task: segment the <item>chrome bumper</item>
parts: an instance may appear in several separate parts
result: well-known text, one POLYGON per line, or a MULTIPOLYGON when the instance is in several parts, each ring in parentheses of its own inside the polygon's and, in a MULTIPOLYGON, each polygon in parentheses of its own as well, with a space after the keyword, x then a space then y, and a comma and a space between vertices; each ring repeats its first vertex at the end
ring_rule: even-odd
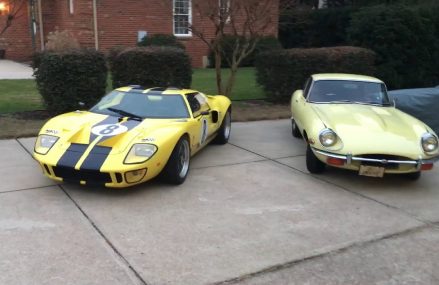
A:
POLYGON ((369 162, 380 163, 384 166, 388 164, 393 164, 414 165, 419 170, 423 164, 433 164, 439 160, 439 156, 429 159, 423 159, 419 158, 419 160, 395 160, 379 159, 375 159, 359 157, 352 156, 351 154, 343 155, 335 154, 328 152, 316 149, 317 148, 312 148, 314 152, 327 157, 335 158, 339 159, 346 160, 346 164, 350 165, 353 162, 357 161, 364 162, 369 162))

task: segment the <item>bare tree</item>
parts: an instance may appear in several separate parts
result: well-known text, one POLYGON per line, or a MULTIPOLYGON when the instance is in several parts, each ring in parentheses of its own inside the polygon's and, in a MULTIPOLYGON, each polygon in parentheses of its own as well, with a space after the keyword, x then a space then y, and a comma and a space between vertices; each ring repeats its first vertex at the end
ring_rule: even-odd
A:
POLYGON ((278 0, 192 0, 193 8, 198 20, 191 24, 189 28, 195 36, 199 37, 209 48, 213 52, 215 60, 216 77, 216 81, 218 93, 230 96, 234 85, 239 67, 243 60, 253 52, 261 36, 265 35, 271 25, 277 25, 278 19, 274 16, 278 13, 273 13, 271 9, 278 9, 278 0), (224 51, 223 38, 228 35, 234 36, 231 46, 232 53, 231 57, 224 57, 224 51), (224 84, 221 70, 221 63, 223 58, 227 61, 230 67, 230 74, 224 84), (215 31, 212 34, 212 25, 215 31))
POLYGON ((26 7, 26 0, 8 0, 10 1, 6 4, 9 6, 5 6, 6 10, 4 11, 6 11, 5 15, 0 14, 0 19, 4 17, 5 21, 1 24, 0 25, 0 36, 2 36, 12 24, 15 20, 25 15, 26 7))

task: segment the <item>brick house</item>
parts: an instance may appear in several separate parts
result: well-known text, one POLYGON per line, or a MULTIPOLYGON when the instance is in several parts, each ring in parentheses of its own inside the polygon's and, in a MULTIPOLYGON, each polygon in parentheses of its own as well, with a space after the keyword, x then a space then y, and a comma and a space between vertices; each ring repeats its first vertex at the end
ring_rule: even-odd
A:
MULTIPOLYGON (((0 48, 6 49, 6 58, 22 61, 28 60, 34 51, 44 50, 44 43, 49 32, 67 30, 76 38, 82 47, 91 47, 105 52, 115 46, 135 46, 138 40, 144 36, 160 33, 165 34, 174 34, 186 47, 187 52, 191 55, 193 67, 205 66, 207 61, 208 49, 205 43, 191 33, 187 26, 191 23, 195 26, 203 26, 204 30, 213 34, 213 28, 209 22, 198 17, 192 6, 191 0, 27 0, 21 1, 26 7, 21 10, 22 16, 15 19, 12 25, 0 38, 0 48)), ((279 0, 273 0, 272 7, 268 13, 277 20, 279 11, 279 0)), ((264 34, 277 36, 277 21, 272 22, 264 34)), ((3 7, 13 0, 0 0, 0 8, 3 2, 3 7)), ((5 19, 5 12, 0 17, 0 29, 5 19)))

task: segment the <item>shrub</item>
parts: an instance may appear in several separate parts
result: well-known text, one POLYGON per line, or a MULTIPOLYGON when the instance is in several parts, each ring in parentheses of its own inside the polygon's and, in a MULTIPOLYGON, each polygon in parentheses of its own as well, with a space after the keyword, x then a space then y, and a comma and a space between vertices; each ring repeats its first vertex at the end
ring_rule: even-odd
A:
POLYGON ((279 39, 284 48, 311 47, 326 47, 346 45, 347 41, 347 29, 349 26, 351 15, 356 9, 348 7, 343 8, 333 9, 302 10, 292 11, 285 14, 281 14, 279 22, 279 39))
POLYGON ((366 49, 353 47, 335 47, 331 48, 299 49, 293 49, 267 52, 259 55, 256 61, 257 81, 262 86, 268 97, 274 102, 285 103, 289 101, 294 90, 301 89, 307 78, 311 75, 317 73, 330 73, 334 72, 373 75, 375 55, 372 51, 366 49))
POLYGON ((120 53, 115 59, 112 71, 113 87, 115 88, 132 84, 141 85, 147 88, 154 87, 163 87, 172 86, 184 88, 190 87, 192 79, 192 71, 190 58, 183 50, 171 47, 162 47, 153 46, 149 47, 141 47, 128 49, 120 53))
MULTIPOLYGON (((280 43, 278 39, 272 36, 266 36, 260 38, 255 46, 255 50, 242 61, 240 66, 245 67, 254 66, 254 62, 257 55, 263 52, 271 50, 278 50, 282 49, 282 45, 280 43)), ((231 62, 234 46, 236 42, 240 38, 236 36, 226 35, 219 44, 222 46, 222 60, 221 67, 229 67, 228 58, 231 62)), ((214 54, 212 51, 209 55, 210 68, 215 66, 214 54)))
POLYGON ((55 32, 50 32, 48 36, 47 35, 48 40, 46 44, 46 50, 56 52, 66 52, 66 51, 78 49, 80 46, 78 42, 69 31, 53 31, 55 32))
POLYGON ((178 41, 178 40, 174 35, 166 34, 154 34, 150 36, 145 36, 138 44, 139 47, 156 46, 168 46, 178 48, 185 50, 185 45, 178 41))
POLYGON ((437 28, 434 23, 437 22, 437 14, 425 12, 421 13, 417 8, 410 8, 402 6, 378 6, 363 9, 353 15, 351 26, 349 30, 349 36, 352 44, 372 49, 377 53, 377 76, 386 82, 389 88, 393 89, 423 87, 435 85, 439 82, 439 70, 436 66, 439 62, 439 40, 435 34, 437 28))
POLYGON ((111 70, 118 55, 126 49, 128 48, 124 46, 113 46, 113 47, 109 49, 106 55, 107 62, 110 69, 111 70))
POLYGON ((38 67, 34 72, 38 89, 43 98, 44 103, 48 111, 55 114, 71 111, 78 109, 78 103, 83 102, 87 108, 95 104, 105 93, 106 88, 107 70, 104 55, 94 50, 77 50, 63 53, 46 52, 40 55, 39 60, 38 67))

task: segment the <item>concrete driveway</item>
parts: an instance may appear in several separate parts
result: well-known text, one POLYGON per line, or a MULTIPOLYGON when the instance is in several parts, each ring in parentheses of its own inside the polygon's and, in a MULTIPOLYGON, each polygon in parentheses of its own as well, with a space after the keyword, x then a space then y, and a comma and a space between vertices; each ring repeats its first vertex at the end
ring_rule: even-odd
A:
POLYGON ((224 146, 209 146, 193 159, 189 177, 183 185, 176 187, 153 182, 132 189, 120 190, 89 188, 68 184, 57 185, 44 177, 30 155, 34 139, 0 140, 0 176, 2 180, 0 193, 0 284, 277 284, 439 284, 439 250, 439 178, 437 169, 427 173, 416 183, 400 177, 386 177, 382 179, 359 177, 354 173, 330 169, 324 175, 312 176, 304 168, 305 143, 291 137, 289 120, 234 123, 231 143, 224 146))

